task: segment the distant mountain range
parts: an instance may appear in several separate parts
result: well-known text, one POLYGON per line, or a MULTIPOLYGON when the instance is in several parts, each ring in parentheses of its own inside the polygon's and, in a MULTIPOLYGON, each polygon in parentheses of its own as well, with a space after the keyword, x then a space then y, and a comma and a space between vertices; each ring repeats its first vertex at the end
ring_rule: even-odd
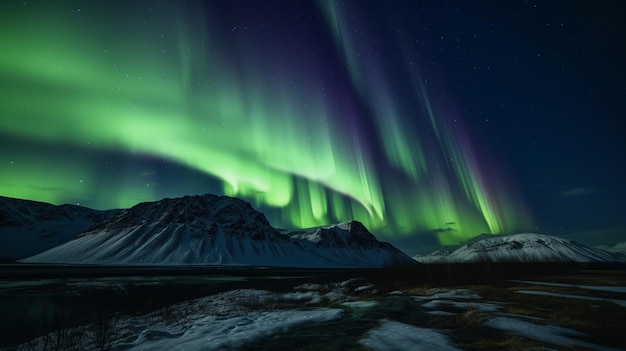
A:
POLYGON ((623 244, 598 248, 593 248, 559 237, 537 234, 520 234, 505 236, 483 236, 453 251, 436 251, 428 255, 410 258, 391 244, 378 241, 361 223, 354 221, 294 231, 279 231, 272 227, 264 215, 254 210, 250 204, 240 199, 206 194, 142 203, 128 209, 100 211, 73 205, 53 205, 40 202, 0 197, 0 260, 34 263, 107 264, 155 264, 174 265, 179 264, 296 267, 382 267, 400 264, 428 263, 501 262, 626 262, 623 244))
POLYGON ((36 202, 0 197, 0 234, 2 238, 2 257, 28 263, 119 264, 153 264, 234 265, 288 267, 382 267, 400 264, 415 264, 415 261, 390 244, 378 241, 361 223, 354 221, 307 229, 281 233, 272 227, 264 215, 254 210, 250 204, 240 199, 208 194, 141 203, 129 209, 105 211, 98 211, 76 206, 65 205, 59 206, 36 202))
POLYGON ((58 206, 47 203, 4 197, 0 196, 0 260, 13 260, 28 257, 64 243, 95 224, 111 218, 122 210, 115 210, 99 211, 75 205, 62 205, 58 206))
POLYGON ((602 245, 595 247, 609 252, 626 254, 626 242, 621 242, 611 245, 602 245))
POLYGON ((610 252, 600 249, 586 246, 574 241, 553 236, 538 234, 516 234, 505 236, 493 236, 464 245, 453 252, 437 251, 425 256, 413 256, 416 261, 423 263, 463 263, 487 261, 492 262, 626 262, 626 254, 615 252, 610 252))

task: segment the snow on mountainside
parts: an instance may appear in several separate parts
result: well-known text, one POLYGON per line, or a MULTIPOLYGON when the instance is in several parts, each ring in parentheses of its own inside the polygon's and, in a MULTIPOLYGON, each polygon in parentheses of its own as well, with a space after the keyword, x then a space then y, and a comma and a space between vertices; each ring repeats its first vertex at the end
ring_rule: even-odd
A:
POLYGON ((357 221, 351 221, 342 223, 312 228, 290 232, 288 235, 291 239, 302 245, 307 251, 315 254, 316 256, 323 257, 327 260, 331 258, 354 263, 360 266, 372 265, 379 266, 385 266, 391 263, 406 264, 411 259, 401 251, 388 243, 379 241, 367 230, 363 224, 357 221))
POLYGON ((592 248, 573 241, 553 236, 537 234, 517 234, 508 236, 497 236, 467 244, 446 256, 426 256, 414 257, 421 263, 460 263, 485 261, 494 262, 626 262, 624 255, 610 253, 603 250, 592 248))
POLYGON ((617 253, 626 254, 626 242, 621 242, 611 245, 603 245, 595 247, 595 248, 604 250, 605 251, 613 253, 617 253))
POLYGON ((118 210, 99 211, 77 205, 62 205, 58 206, 46 203, 12 198, 0 196, 0 259, 11 260, 27 257, 41 252, 66 242, 96 223, 112 217, 118 210))
POLYGON ((294 238, 280 233, 274 229, 262 214, 254 210, 250 204, 239 199, 225 196, 205 195, 193 196, 142 203, 123 211, 113 218, 99 223, 69 242, 24 260, 21 262, 40 263, 125 264, 192 264, 303 267, 381 267, 400 262, 409 263, 411 259, 390 245, 378 242, 358 221, 328 227, 330 231, 314 227, 311 232, 325 232, 317 241, 312 237, 298 237, 307 230, 293 234, 294 238))
POLYGON ((441 250, 437 250, 427 255, 416 255, 412 257, 415 260, 424 263, 443 263, 447 262, 448 256, 452 253, 449 251, 441 250))

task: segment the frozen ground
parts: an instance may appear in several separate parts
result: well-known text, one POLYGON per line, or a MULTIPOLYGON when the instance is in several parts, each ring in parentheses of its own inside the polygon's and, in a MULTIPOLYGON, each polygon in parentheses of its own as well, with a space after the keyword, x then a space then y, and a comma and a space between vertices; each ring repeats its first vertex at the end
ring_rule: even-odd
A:
POLYGON ((378 351, 396 351, 413 350, 417 351, 426 350, 455 351, 460 350, 452 345, 451 340, 442 332, 431 329, 414 326, 394 321, 383 320, 379 327, 373 329, 368 332, 365 338, 361 339, 359 343, 370 349, 378 351))
MULTIPOLYGON (((557 349, 573 346, 594 350, 619 350, 601 344, 603 340, 594 339, 587 332, 552 324, 546 319, 505 310, 512 301, 500 299, 495 295, 485 298, 473 288, 457 289, 433 289, 420 292, 398 291, 382 294, 374 285, 359 279, 352 280, 326 284, 302 284, 288 291, 279 292, 255 289, 237 289, 179 303, 142 314, 112 316, 108 321, 96 321, 91 325, 75 327, 64 334, 55 332, 20 346, 17 350, 45 350, 57 343, 66 343, 68 350, 100 350, 103 343, 113 350, 254 350, 289 348, 293 345, 312 350, 322 349, 326 351, 360 348, 375 350, 459 350, 476 347, 467 345, 477 331, 499 338, 510 335, 537 343, 543 347, 557 349), (455 325, 469 313, 479 314, 473 324, 455 325), (79 335, 80 339, 58 340, 58 335, 79 335)), ((614 308, 623 309, 626 305, 618 302, 624 300, 575 295, 580 298, 618 303, 614 308)), ((572 296, 545 291, 532 290, 531 294, 568 299, 572 296)), ((590 295, 596 292, 620 294, 623 290, 619 287, 612 290, 588 289, 590 295)), ((517 287, 510 290, 510 296, 517 297, 530 292, 517 287)), ((522 282, 540 288, 542 283, 522 282)), ((568 287, 555 284, 559 288, 568 287)))
MULTIPOLYGON (((122 350, 131 349, 162 350, 173 350, 177 349, 190 350, 232 350, 237 349, 258 339, 279 332, 283 332, 299 326, 311 323, 318 323, 339 318, 343 311, 340 309, 320 308, 319 309, 299 311, 274 311, 252 312, 242 315, 226 317, 211 315, 199 318, 190 322, 188 326, 167 326, 147 327, 137 333, 132 333, 126 338, 114 343, 114 349, 122 350)), ((131 330, 132 326, 126 330, 131 330)))
POLYGON ((612 286, 583 285, 571 284, 556 283, 550 282, 528 281, 518 280, 512 280, 512 282, 529 284, 534 285, 538 285, 558 287, 574 288, 591 290, 613 292, 622 293, 626 293, 626 287, 612 286))
POLYGON ((570 329, 557 326, 537 324, 506 317, 494 317, 486 322, 485 325, 493 328, 511 332, 521 335, 528 338, 556 345, 563 347, 568 346, 579 346, 595 350, 606 351, 613 351, 617 349, 591 343, 580 340, 580 338, 589 337, 586 334, 570 329))
POLYGON ((555 297, 565 298, 586 300, 597 301, 605 301, 614 303, 623 307, 626 307, 626 300, 615 299, 601 298, 597 297, 576 295, 568 294, 563 294, 550 292, 531 290, 519 290, 518 293, 526 294, 531 295, 535 295, 555 297))

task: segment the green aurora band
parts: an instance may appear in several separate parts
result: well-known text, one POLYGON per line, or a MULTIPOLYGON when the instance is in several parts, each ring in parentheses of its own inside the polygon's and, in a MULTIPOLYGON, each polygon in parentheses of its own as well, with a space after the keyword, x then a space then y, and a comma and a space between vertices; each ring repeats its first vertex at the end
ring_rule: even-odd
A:
MULTIPOLYGON (((307 227, 356 218, 377 234, 395 236, 428 233, 436 235, 441 244, 456 244, 481 233, 501 233, 528 228, 531 222, 520 198, 493 173, 485 171, 487 157, 478 152, 460 126, 452 124, 453 109, 438 107, 427 97, 432 94, 407 58, 406 72, 414 88, 408 93, 394 85, 380 55, 348 35, 355 25, 342 15, 346 10, 329 1, 318 6, 327 23, 326 29, 349 73, 348 85, 356 93, 345 99, 331 81, 313 46, 300 45, 287 55, 282 48, 296 44, 296 39, 277 40, 268 34, 242 41, 235 28, 225 28, 217 15, 206 16, 206 9, 182 9, 174 2, 162 4, 145 13, 142 2, 126 4, 129 16, 122 16, 108 5, 77 2, 60 4, 3 2, 0 6, 2 54, 0 58, 0 138, 57 148, 61 145, 94 153, 103 152, 146 155, 196 170, 220 181, 223 194, 241 197, 277 215, 269 220, 282 226, 307 227), (360 131, 365 119, 371 123, 374 136, 360 131), (269 49, 261 45, 273 40, 279 42, 269 49)), ((134 186, 139 171, 131 167, 115 180, 102 179, 102 163, 81 157, 51 157, 49 153, 13 146, 1 148, 1 195, 56 203, 77 202, 96 208, 120 208, 163 197, 162 184, 154 182, 143 187, 134 186)))

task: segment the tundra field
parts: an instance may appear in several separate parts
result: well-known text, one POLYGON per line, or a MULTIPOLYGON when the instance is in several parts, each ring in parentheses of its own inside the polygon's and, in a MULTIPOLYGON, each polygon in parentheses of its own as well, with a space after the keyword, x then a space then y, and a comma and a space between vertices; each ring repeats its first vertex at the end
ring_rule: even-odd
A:
POLYGON ((2 350, 164 350, 182 346, 188 350, 253 350, 296 348, 303 350, 392 350, 421 349, 457 350, 625 350, 623 326, 626 321, 626 271, 619 269, 582 269, 568 265, 524 265, 527 274, 521 274, 522 265, 478 265, 441 265, 393 270, 340 270, 222 269, 210 275, 208 270, 167 271, 165 275, 154 269, 111 270, 112 276, 84 268, 71 267, 39 268, 42 275, 18 278, 19 272, 6 268, 0 284, 2 307, 2 350), (68 279, 56 275, 68 269, 74 270, 68 279))

